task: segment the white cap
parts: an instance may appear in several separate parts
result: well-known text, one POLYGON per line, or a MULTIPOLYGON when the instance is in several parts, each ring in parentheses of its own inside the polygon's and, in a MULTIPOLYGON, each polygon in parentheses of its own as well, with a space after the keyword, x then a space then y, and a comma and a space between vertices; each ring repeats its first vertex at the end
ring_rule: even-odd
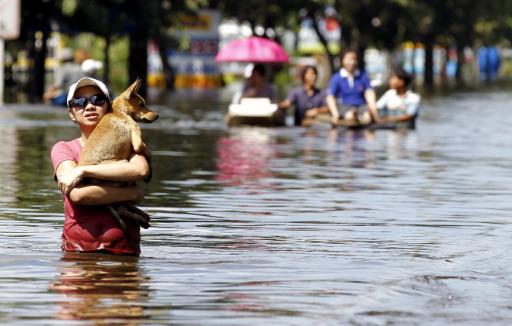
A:
POLYGON ((80 79, 75 83, 71 85, 68 92, 67 99, 66 103, 69 105, 69 101, 73 98, 77 90, 83 87, 88 86, 94 86, 98 87, 101 91, 108 99, 110 102, 110 95, 108 90, 105 84, 102 82, 96 79, 89 77, 85 77, 80 79))

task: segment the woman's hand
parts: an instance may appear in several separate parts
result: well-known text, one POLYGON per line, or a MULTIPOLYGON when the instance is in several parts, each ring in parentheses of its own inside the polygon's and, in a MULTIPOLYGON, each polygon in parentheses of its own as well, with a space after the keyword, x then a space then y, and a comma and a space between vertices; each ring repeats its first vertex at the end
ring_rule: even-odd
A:
POLYGON ((305 117, 310 118, 312 118, 318 115, 318 109, 314 108, 313 109, 307 110, 305 113, 305 117))
POLYGON ((58 184, 59 188, 65 195, 69 195, 72 189, 76 187, 82 180, 84 175, 84 169, 79 166, 71 169, 67 169, 57 175, 58 184))
POLYGON ((287 99, 283 101, 278 104, 278 108, 281 109, 288 109, 292 104, 290 100, 288 99, 287 99))
POLYGON ((135 204, 140 203, 144 198, 144 189, 138 185, 127 187, 120 187, 98 184, 88 184, 88 185, 76 187, 70 192, 69 197, 71 202, 82 205, 106 205, 114 203, 127 202, 135 204))
POLYGON ((83 173, 82 177, 102 180, 127 182, 144 180, 150 174, 150 168, 145 156, 135 154, 130 160, 121 160, 115 162, 81 166, 83 173))

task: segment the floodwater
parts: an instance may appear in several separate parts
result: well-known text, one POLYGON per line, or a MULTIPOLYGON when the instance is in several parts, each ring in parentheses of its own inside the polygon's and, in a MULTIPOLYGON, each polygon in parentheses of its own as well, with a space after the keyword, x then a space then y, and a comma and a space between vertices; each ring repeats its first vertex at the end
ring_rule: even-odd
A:
POLYGON ((87 254, 65 254, 60 251, 60 237, 63 221, 61 198, 53 180, 48 150, 59 140, 76 137, 77 128, 68 121, 64 110, 56 108, 12 105, 0 110, 0 316, 0 323, 14 325, 88 325, 92 324, 175 325, 505 325, 512 323, 512 199, 512 116, 509 112, 512 94, 505 91, 458 93, 425 101, 416 131, 353 132, 326 128, 225 128, 221 110, 156 108, 162 119, 144 128, 144 134, 154 154, 154 172, 142 207, 152 215, 152 228, 142 231, 142 254, 140 258, 87 254))

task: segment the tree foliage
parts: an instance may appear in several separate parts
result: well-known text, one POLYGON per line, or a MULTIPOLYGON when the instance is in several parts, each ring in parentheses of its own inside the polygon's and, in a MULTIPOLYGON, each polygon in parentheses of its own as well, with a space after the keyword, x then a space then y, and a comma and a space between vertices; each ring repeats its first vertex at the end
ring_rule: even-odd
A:
MULTIPOLYGON (((424 79, 427 85, 433 84, 433 48, 435 44, 456 48, 460 57, 464 47, 472 47, 478 44, 497 43, 509 44, 512 36, 512 2, 505 0, 499 0, 488 2, 476 0, 360 0, 356 1, 338 0, 319 1, 313 0, 294 0, 274 2, 225 0, 227 1, 218 1, 219 7, 226 16, 249 22, 253 26, 257 24, 266 27, 285 27, 297 30, 299 22, 306 17, 314 19, 324 16, 326 6, 332 6, 336 11, 336 16, 342 27, 341 48, 349 47, 357 50, 361 53, 370 46, 388 50, 396 49, 402 42, 409 40, 423 43, 426 51, 425 74, 424 79)), ((332 68, 334 55, 325 46, 326 52, 331 60, 332 68)), ((324 43, 319 33, 319 40, 324 43)))
MULTIPOLYGON (((47 47, 46 42, 50 33, 56 31, 69 35, 74 35, 85 32, 91 33, 105 39, 104 57, 105 61, 105 71, 109 72, 109 49, 112 38, 129 37, 129 56, 127 64, 130 80, 140 77, 145 80, 147 73, 147 44, 150 39, 159 40, 164 49, 167 39, 167 30, 175 24, 177 15, 184 12, 193 12, 207 4, 206 0, 90 0, 86 1, 72 0, 21 0, 22 14, 21 37, 11 45, 12 48, 28 48, 32 62, 31 71, 30 92, 32 100, 39 101, 44 90, 45 75, 44 64, 47 53, 47 47)), ((108 81, 108 74, 104 77, 108 81)), ((164 50, 161 55, 166 55, 164 50)), ((163 63, 167 62, 164 57, 163 63)))
MULTIPOLYGON (((263 36, 279 39, 280 31, 287 30, 298 32, 302 20, 309 17, 314 23, 326 16, 326 8, 334 8, 334 17, 342 26, 341 48, 351 47, 361 52, 369 46, 390 50, 396 49, 402 42, 409 40, 423 43, 426 49, 425 80, 427 84, 432 82, 432 51, 434 44, 457 48, 458 53, 462 56, 462 48, 485 44, 501 44, 509 46, 512 35, 512 2, 505 0, 488 1, 470 0, 294 0, 281 1, 260 0, 129 0, 22 0, 21 38, 9 44, 10 48, 28 48, 32 62, 32 81, 30 90, 33 99, 39 99, 44 89, 44 64, 47 53, 46 41, 53 30, 72 35, 83 32, 92 33, 105 39, 104 55, 106 69, 108 73, 110 43, 113 39, 127 37, 130 43, 127 64, 130 81, 137 77, 145 78, 147 71, 147 60, 146 45, 149 39, 155 39, 160 46, 161 56, 165 57, 168 46, 172 46, 171 28, 176 25, 178 15, 185 13, 191 14, 204 7, 219 9, 226 18, 234 18, 241 22, 248 22, 255 33, 262 27, 263 36)), ((324 46, 334 70, 336 54, 330 52, 317 26, 313 26, 324 46)), ((170 74, 171 70, 164 57, 165 70, 170 74)))

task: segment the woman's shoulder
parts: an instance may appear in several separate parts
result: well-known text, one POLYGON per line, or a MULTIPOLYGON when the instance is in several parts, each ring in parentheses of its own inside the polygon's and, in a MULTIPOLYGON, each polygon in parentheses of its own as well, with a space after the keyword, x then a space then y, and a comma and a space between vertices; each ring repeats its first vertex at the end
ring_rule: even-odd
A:
POLYGON ((53 148, 74 148, 81 147, 80 138, 77 138, 72 140, 66 141, 63 140, 59 141, 53 145, 53 148))
POLYGON ((60 141, 53 145, 52 149, 51 150, 51 155, 52 157, 58 155, 58 156, 63 155, 79 156, 80 153, 82 148, 79 138, 68 141, 60 141))

